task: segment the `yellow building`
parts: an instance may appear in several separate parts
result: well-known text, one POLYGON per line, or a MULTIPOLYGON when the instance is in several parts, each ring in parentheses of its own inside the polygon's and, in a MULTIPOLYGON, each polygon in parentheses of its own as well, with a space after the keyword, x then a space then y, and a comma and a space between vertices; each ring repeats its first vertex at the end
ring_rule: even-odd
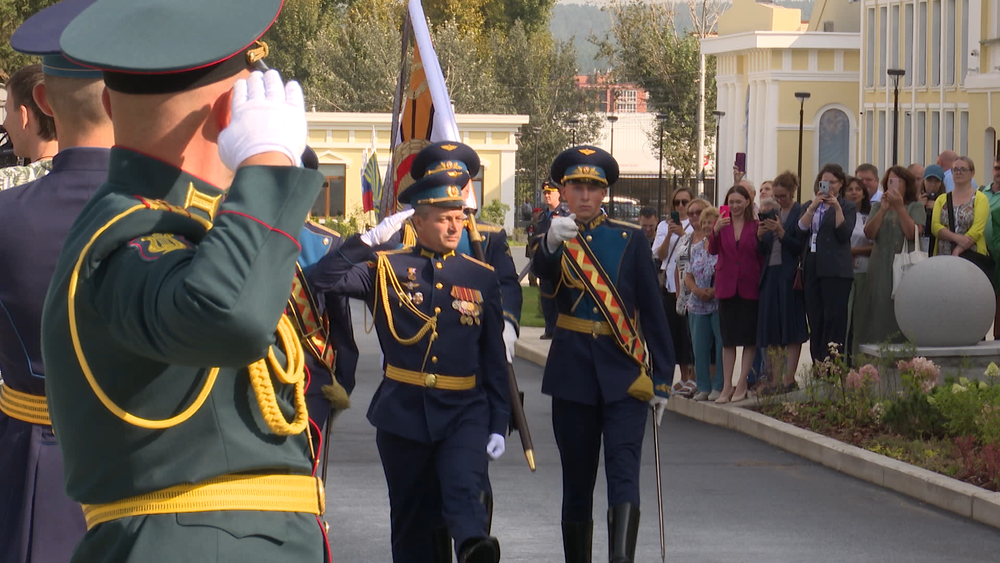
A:
POLYGON ((719 124, 719 168, 723 171, 731 170, 737 153, 746 153, 748 179, 758 185, 786 170, 796 171, 798 165, 800 105, 796 92, 808 92, 811 96, 804 102, 802 151, 803 199, 810 199, 812 180, 823 163, 835 162, 852 171, 857 162, 857 143, 861 36, 857 3, 844 0, 816 0, 814 23, 802 23, 800 10, 747 0, 735 0, 718 22, 718 36, 702 39, 702 53, 717 56, 717 110, 724 112, 719 124))
MULTIPOLYGON (((360 213, 362 208, 361 182, 364 166, 364 151, 370 147, 374 129, 380 169, 384 175, 389 160, 391 114, 309 112, 307 116, 309 131, 309 144, 317 153, 320 163, 320 170, 327 178, 328 182, 313 208, 313 216, 348 216, 360 213)), ((456 118, 462 141, 476 150, 484 166, 473 182, 481 205, 498 199, 510 206, 504 225, 510 231, 515 211, 516 133, 521 125, 528 123, 528 115, 485 115, 457 114, 456 118)))
POLYGON ((991 167, 996 150, 994 102, 1000 102, 1000 14, 997 0, 934 0, 903 2, 878 2, 866 0, 862 6, 864 71, 860 88, 863 112, 860 157, 883 170, 892 163, 894 79, 885 72, 889 69, 902 69, 906 74, 899 79, 899 123, 898 164, 916 163, 932 164, 942 150, 952 150, 971 157, 977 164, 976 180, 981 183, 992 180, 991 167))

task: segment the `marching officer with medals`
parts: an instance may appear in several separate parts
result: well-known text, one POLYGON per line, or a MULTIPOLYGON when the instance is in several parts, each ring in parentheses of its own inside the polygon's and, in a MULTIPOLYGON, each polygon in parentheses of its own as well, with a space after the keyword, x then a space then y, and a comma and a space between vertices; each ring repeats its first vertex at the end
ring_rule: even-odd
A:
POLYGON ((367 419, 377 428, 377 442, 390 494, 393 562, 418 563, 434 561, 432 539, 416 520, 427 517, 428 490, 433 490, 460 563, 493 563, 500 560, 499 542, 488 535, 487 509, 479 498, 488 460, 498 458, 505 449, 504 433, 510 420, 507 377, 502 338, 503 328, 500 288, 494 268, 457 251, 464 225, 462 188, 470 181, 469 175, 452 169, 428 175, 409 186, 399 196, 399 202, 413 205, 413 209, 390 216, 371 231, 349 238, 338 252, 323 258, 309 280, 317 291, 331 291, 366 300, 372 311, 385 359, 385 377, 373 397, 367 419), (410 215, 416 236, 415 246, 377 253, 375 248, 388 242, 410 215))
POLYGON ((299 246, 293 235, 301 228, 323 181, 321 173, 297 167, 307 133, 303 95, 296 82, 283 83, 276 71, 250 73, 248 66, 267 53, 258 40, 278 17, 282 0, 257 1, 249 11, 242 0, 99 0, 76 17, 60 36, 64 56, 77 63, 105 71, 105 107, 113 118, 117 146, 111 152, 108 178, 75 221, 58 261, 43 313, 42 346, 51 419, 64 456, 67 495, 82 504, 88 531, 74 553, 73 562, 178 561, 328 561, 328 549, 320 519, 324 502, 322 487, 315 477, 315 447, 309 431, 305 397, 304 351, 286 311, 299 246))
POLYGON ((42 57, 43 81, 36 96, 43 110, 52 114, 60 139, 59 151, 50 163, 51 174, 0 193, 0 308, 0 370, 4 379, 0 389, 0 540, 0 563, 66 562, 87 530, 80 507, 64 493, 62 456, 51 428, 45 394, 46 365, 42 361, 40 327, 46 291, 71 224, 107 176, 110 148, 114 141, 111 123, 102 106, 101 95, 104 86, 101 72, 71 63, 59 53, 59 32, 79 13, 96 0, 66 0, 34 14, 19 27, 10 39, 13 50, 42 57))
POLYGON ((566 563, 582 563, 591 561, 593 493, 603 438, 608 486, 609 560, 614 563, 633 563, 639 520, 639 472, 643 437, 649 404, 653 404, 658 423, 666 404, 674 367, 674 354, 652 264, 650 247, 638 227, 606 218, 600 207, 609 186, 617 180, 620 169, 612 156, 599 148, 581 145, 562 152, 551 165, 551 178, 562 185, 561 194, 572 213, 567 217, 555 217, 535 253, 533 267, 539 278, 553 284, 558 312, 556 327, 543 377, 542 392, 552 396, 553 429, 560 454, 563 478, 562 527, 566 563))
MULTIPOLYGON (((545 206, 540 212, 537 219, 536 234, 528 244, 529 259, 537 249, 537 246, 549 229, 553 217, 564 217, 569 215, 570 211, 566 203, 560 201, 559 187, 554 184, 550 179, 546 179, 541 187, 545 206)), ((553 298, 554 287, 543 279, 539 285, 539 298, 545 325, 541 340, 551 339, 554 331, 557 312, 553 298)))

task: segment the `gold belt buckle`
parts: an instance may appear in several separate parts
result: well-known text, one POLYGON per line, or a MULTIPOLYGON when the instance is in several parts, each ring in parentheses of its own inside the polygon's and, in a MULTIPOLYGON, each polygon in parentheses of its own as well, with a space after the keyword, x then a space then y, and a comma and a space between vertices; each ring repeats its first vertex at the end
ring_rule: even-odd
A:
POLYGON ((437 380, 437 376, 434 374, 426 374, 424 381, 426 388, 435 388, 437 380))

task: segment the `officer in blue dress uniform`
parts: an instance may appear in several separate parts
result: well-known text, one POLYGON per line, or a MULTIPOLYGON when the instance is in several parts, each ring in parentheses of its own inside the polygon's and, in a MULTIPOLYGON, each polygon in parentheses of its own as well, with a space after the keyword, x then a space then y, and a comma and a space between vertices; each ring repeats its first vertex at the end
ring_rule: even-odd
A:
POLYGON ((543 378, 542 392, 552 396, 553 428, 561 459, 563 480, 562 524, 565 556, 568 563, 590 562, 591 556, 593 492, 603 437, 608 488, 610 562, 633 563, 639 519, 639 473, 642 443, 649 402, 661 417, 674 371, 674 355, 648 243, 637 226, 608 219, 600 210, 608 187, 618 179, 619 167, 612 156, 597 147, 583 146, 567 149, 554 160, 550 176, 562 185, 561 194, 573 214, 552 219, 551 226, 536 250, 532 267, 538 276, 556 287, 555 299, 559 314, 543 378))
POLYGON ((400 202, 414 205, 414 209, 391 216, 367 233, 349 238, 338 252, 325 256, 309 279, 316 291, 331 291, 366 300, 371 309, 385 358, 385 376, 371 402, 367 418, 377 429, 377 442, 389 490, 394 563, 420 563, 433 561, 431 536, 413 532, 421 527, 414 521, 427 515, 425 490, 434 485, 440 500, 441 511, 460 563, 498 562, 500 544, 487 533, 487 510, 479 498, 488 460, 501 456, 504 448, 503 434, 509 422, 508 385, 502 337, 503 317, 498 277, 492 267, 457 251, 463 226, 463 199, 459 190, 469 182, 468 174, 450 170, 429 175, 408 187, 399 197, 400 202), (375 248, 389 241, 411 213, 417 238, 413 247, 377 252, 375 248))
POLYGON ((82 510, 64 493, 62 457, 51 429, 45 395, 46 366, 42 360, 40 331, 43 303, 59 252, 77 215, 106 177, 113 131, 100 99, 103 86, 102 73, 71 63, 59 54, 59 33, 72 18, 95 0, 65 0, 30 17, 11 37, 11 47, 23 53, 42 56, 45 88, 41 106, 54 114, 60 140, 60 152, 54 157, 52 174, 0 193, 0 327, 0 372, 4 378, 0 390, 0 563, 68 561, 77 542, 86 531, 82 510))
MULTIPOLYGON (((564 217, 570 214, 569 209, 565 202, 560 201, 559 187, 548 179, 543 182, 542 188, 543 198, 546 205, 540 212, 537 219, 536 234, 529 243, 529 258, 537 250, 537 246, 547 232, 554 217, 564 217)), ((545 328, 541 339, 551 339, 555 326, 557 312, 553 298, 554 287, 543 279, 539 285, 539 298, 545 324, 545 328)))
POLYGON ((323 183, 322 174, 299 167, 307 132, 304 97, 298 83, 285 83, 277 72, 250 72, 268 48, 258 41, 278 17, 283 0, 98 0, 75 17, 58 38, 66 58, 103 71, 115 137, 106 179, 70 228, 46 297, 41 329, 48 405, 64 459, 66 493, 82 505, 88 529, 70 563, 325 561, 329 550, 320 520, 325 508, 305 399, 304 350, 286 311, 300 247, 296 238, 323 183))

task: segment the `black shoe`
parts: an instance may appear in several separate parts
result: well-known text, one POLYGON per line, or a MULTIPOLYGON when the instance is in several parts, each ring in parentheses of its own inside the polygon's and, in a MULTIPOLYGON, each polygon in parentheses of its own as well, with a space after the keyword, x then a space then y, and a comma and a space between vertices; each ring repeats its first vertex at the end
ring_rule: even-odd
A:
POLYGON ((459 559, 459 563, 498 563, 500 559, 500 549, 498 540, 493 537, 487 537, 485 538, 474 538, 466 540, 461 547, 459 559))
POLYGON ((609 547, 609 563, 634 563, 634 558, 636 546, 640 514, 638 507, 630 503, 623 503, 610 508, 608 512, 609 547))
POLYGON ((541 341, 542 340, 551 340, 552 338, 552 333, 546 332, 540 336, 541 341))
POLYGON ((565 563, 592 563, 592 545, 593 521, 587 521, 585 522, 562 522, 562 528, 565 563))
POLYGON ((441 526, 433 529, 431 533, 432 535, 432 559, 433 563, 452 563, 452 541, 448 531, 447 527, 441 526))

